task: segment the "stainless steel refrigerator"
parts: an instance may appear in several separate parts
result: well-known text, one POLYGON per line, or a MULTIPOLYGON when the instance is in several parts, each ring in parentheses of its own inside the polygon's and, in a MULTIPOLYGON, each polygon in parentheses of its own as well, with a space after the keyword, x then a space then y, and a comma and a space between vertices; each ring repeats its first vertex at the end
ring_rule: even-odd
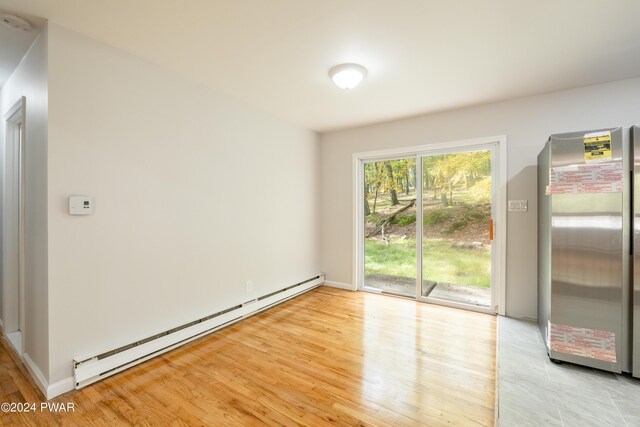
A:
POLYGON ((640 136, 637 128, 611 128, 580 132, 552 135, 538 157, 538 205, 539 227, 538 258, 538 312, 540 329, 551 359, 579 364, 614 372, 633 372, 634 376, 640 376, 640 136), (636 166, 634 178, 639 196, 635 197, 636 217, 632 213, 634 162, 636 166), (634 219, 636 232, 632 234, 634 219))

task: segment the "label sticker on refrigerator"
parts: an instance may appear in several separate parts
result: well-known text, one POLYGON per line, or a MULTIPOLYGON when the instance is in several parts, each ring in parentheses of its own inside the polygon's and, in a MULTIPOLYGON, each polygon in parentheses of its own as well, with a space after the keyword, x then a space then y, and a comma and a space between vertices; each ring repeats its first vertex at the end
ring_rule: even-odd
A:
POLYGON ((623 183, 622 185, 623 171, 622 164, 620 161, 597 164, 588 164, 574 165, 559 167, 553 167, 549 169, 549 185, 546 190, 546 194, 591 193, 600 193, 619 192, 623 191, 623 183))
POLYGON ((584 164, 549 168, 549 180, 550 184, 567 183, 598 183, 605 182, 622 181, 623 175, 623 169, 621 161, 598 164, 584 164))
POLYGON ((550 323, 550 350, 566 354, 584 357, 611 363, 617 363, 614 332, 592 329, 575 327, 550 323))
POLYGON ((585 134, 583 138, 584 146, 584 157, 586 162, 599 162, 611 160, 611 134, 608 130, 604 132, 598 132, 585 134))
POLYGON ((545 195, 564 194, 599 193, 608 193, 623 192, 623 183, 619 181, 617 182, 587 183, 577 183, 553 184, 546 187, 545 191, 545 195))

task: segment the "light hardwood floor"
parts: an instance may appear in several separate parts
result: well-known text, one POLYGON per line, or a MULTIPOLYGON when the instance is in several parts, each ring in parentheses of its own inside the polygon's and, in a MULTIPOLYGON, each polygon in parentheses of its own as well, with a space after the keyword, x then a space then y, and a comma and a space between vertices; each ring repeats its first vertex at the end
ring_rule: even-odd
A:
MULTIPOLYGON (((388 426, 415 425, 494 425, 496 320, 493 316, 430 305, 400 298, 320 287, 274 308, 78 391, 71 392, 52 401, 75 403, 75 413, 0 414, 3 425, 258 425, 371 425, 388 426)), ((0 348, 0 402, 43 402, 43 397, 3 344, 0 348)))

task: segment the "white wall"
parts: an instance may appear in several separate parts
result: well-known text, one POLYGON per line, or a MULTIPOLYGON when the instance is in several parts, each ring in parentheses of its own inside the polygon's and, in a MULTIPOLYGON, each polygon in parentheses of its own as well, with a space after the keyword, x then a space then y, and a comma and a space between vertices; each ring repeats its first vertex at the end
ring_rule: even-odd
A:
POLYGON ((72 359, 109 350, 312 277, 320 272, 318 238, 319 146, 316 134, 245 106, 214 91, 189 82, 157 66, 50 23, 49 94, 49 209, 51 383, 70 377, 72 359), (73 194, 94 196, 95 214, 76 218, 67 214, 67 197, 73 194), (246 295, 244 281, 253 280, 253 293, 246 295))
POLYGON ((527 213, 514 212, 508 214, 507 249, 507 315, 515 317, 537 318, 537 228, 536 157, 550 134, 640 123, 640 79, 630 79, 606 84, 429 115, 359 128, 328 133, 321 136, 321 248, 322 268, 328 280, 351 284, 352 278, 352 153, 391 148, 411 146, 506 134, 508 139, 508 199, 528 199, 530 208, 527 213))
POLYGON ((25 255, 26 281, 25 305, 27 316, 25 320, 24 345, 25 351, 45 377, 48 375, 48 319, 47 242, 47 117, 48 113, 47 96, 47 32, 46 27, 42 31, 0 92, 0 135, 2 135, 2 165, 4 178, 5 156, 5 114, 22 96, 26 97, 25 139, 26 153, 26 189, 25 212, 26 218, 25 255))

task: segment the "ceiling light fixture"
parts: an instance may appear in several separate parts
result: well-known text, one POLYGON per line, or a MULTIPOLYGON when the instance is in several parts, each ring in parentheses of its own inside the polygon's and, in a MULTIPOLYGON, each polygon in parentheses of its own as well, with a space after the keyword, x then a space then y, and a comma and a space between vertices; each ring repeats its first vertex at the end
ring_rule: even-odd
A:
POLYGON ((335 84, 342 89, 351 89, 360 84, 367 74, 367 70, 362 66, 358 64, 348 63, 340 64, 333 67, 329 70, 329 75, 335 84))
POLYGON ((32 25, 26 20, 17 16, 8 13, 0 12, 0 22, 10 28, 24 32, 28 32, 32 30, 32 25))

